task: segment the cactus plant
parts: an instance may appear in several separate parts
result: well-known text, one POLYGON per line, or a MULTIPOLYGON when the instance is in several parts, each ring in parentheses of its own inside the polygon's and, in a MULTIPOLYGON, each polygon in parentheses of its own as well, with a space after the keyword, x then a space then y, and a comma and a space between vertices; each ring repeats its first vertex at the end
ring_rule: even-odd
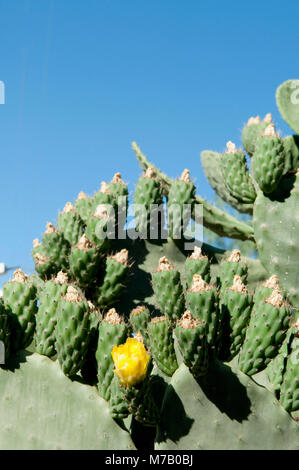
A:
POLYGON ((253 223, 240 221, 209 203, 195 193, 196 189, 186 169, 180 179, 172 179, 151 164, 137 145, 132 144, 144 172, 135 189, 134 202, 145 206, 135 208, 136 228, 128 230, 118 209, 128 205, 128 189, 118 172, 109 183, 102 182, 100 190, 90 197, 83 193, 58 216, 57 228, 49 221, 41 243, 35 239, 32 254, 37 272, 29 277, 17 270, 14 279, 5 284, 0 302, 0 341, 4 343, 7 361, 0 369, 0 410, 6 425, 0 429, 0 447, 33 449, 71 448, 131 449, 142 437, 147 446, 158 449, 279 449, 298 448, 298 425, 292 417, 299 408, 298 389, 298 326, 292 312, 298 305, 297 265, 298 257, 296 206, 298 197, 298 139, 291 136, 265 142, 263 133, 270 123, 268 115, 263 122, 251 120, 243 130, 243 143, 251 158, 250 171, 244 152, 230 144, 226 155, 214 154, 215 176, 211 177, 211 151, 201 156, 220 196, 241 212, 253 213, 253 223), (196 205, 203 204, 203 224, 221 236, 256 241, 261 261, 245 258, 238 249, 228 253, 183 236, 188 219, 175 221, 173 207, 177 204, 180 214, 185 203, 190 205, 190 216, 196 219, 196 205), (272 391, 258 384, 256 373, 264 371, 268 375, 272 391), (164 239, 162 213, 156 208, 165 204, 169 237, 164 239), (284 161, 277 159, 281 150, 284 154, 284 161))

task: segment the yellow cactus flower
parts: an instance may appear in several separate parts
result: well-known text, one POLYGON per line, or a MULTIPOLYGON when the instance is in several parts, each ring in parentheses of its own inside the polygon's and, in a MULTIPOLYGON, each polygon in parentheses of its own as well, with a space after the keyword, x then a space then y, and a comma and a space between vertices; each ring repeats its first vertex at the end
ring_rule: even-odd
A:
POLYGON ((148 363, 150 359, 150 357, 145 348, 143 343, 134 338, 128 338, 125 344, 118 346, 114 346, 111 353, 115 366, 114 371, 117 375, 121 384, 126 387, 134 386, 144 380, 146 376, 148 363))

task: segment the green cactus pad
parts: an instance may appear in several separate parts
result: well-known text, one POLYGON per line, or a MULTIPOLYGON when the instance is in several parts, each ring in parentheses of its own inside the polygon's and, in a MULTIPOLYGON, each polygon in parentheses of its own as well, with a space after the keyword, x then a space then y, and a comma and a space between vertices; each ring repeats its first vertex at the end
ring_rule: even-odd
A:
POLYGON ((95 388, 68 379, 62 372, 58 364, 45 357, 38 354, 29 355, 22 351, 7 364, 7 368, 0 371, 0 411, 3 424, 0 430, 0 449, 5 450, 123 450, 136 449, 128 433, 116 424, 111 417, 108 404, 99 396, 95 388))
POLYGON ((271 198, 266 196, 260 191, 256 200, 253 219, 253 223, 260 260, 269 273, 277 275, 282 288, 287 292, 290 302, 299 307, 298 261, 299 257, 298 239, 299 227, 298 209, 299 205, 299 172, 295 175, 291 175, 282 179, 277 191, 271 194, 271 198))
POLYGON ((221 199, 242 213, 247 213, 252 214, 253 206, 252 202, 246 204, 241 202, 230 193, 225 184, 222 172, 221 163, 221 154, 211 151, 207 150, 201 152, 201 162, 207 179, 209 183, 213 188, 221 199))
POLYGON ((221 164, 224 181, 227 188, 233 196, 243 203, 252 203, 255 201, 256 195, 255 189, 248 170, 245 153, 241 151, 237 151, 235 145, 228 141, 227 148, 227 152, 221 155, 221 164))
POLYGON ((5 306, 10 313, 13 340, 12 347, 15 350, 27 348, 30 344, 32 342, 36 323, 35 317, 37 310, 36 288, 33 284, 29 282, 26 275, 19 269, 14 274, 14 279, 3 285, 3 299, 5 306))
POLYGON ((284 172, 285 164, 285 156, 283 140, 280 136, 275 134, 274 126, 270 126, 265 129, 265 134, 260 136, 257 140, 254 154, 252 159, 252 163, 251 167, 254 178, 262 191, 267 194, 272 193, 277 187, 284 172))
POLYGON ((169 236, 174 239, 181 239, 184 232, 185 231, 190 220, 195 200, 195 195, 196 189, 193 182, 190 179, 189 170, 184 170, 180 178, 173 181, 168 193, 167 207, 169 236))
POLYGON ((57 227, 59 231, 63 233, 65 239, 72 245, 77 244, 80 238, 83 234, 84 227, 84 223, 79 213, 74 208, 70 202, 65 205, 63 211, 59 215, 57 221, 57 227))
POLYGON ((293 79, 286 81, 279 86, 276 92, 276 99, 277 105, 281 114, 283 118, 298 135, 299 133, 299 79, 293 79))
POLYGON ((235 276, 232 286, 228 288, 222 293, 221 304, 222 313, 221 316, 222 323, 221 346, 220 350, 218 353, 218 358, 227 362, 231 361, 239 352, 245 338, 247 327, 249 323, 253 301, 253 296, 249 294, 247 289, 239 276, 235 276))
POLYGON ((172 376, 178 365, 174 347, 173 334, 172 326, 170 320, 166 316, 154 317, 148 325, 148 331, 150 347, 150 352, 158 368, 168 376, 172 376))
POLYGON ((57 353, 58 360, 63 371, 68 376, 73 376, 80 370, 84 363, 88 348, 88 344, 90 337, 90 310, 87 301, 81 297, 76 289, 69 285, 66 295, 59 299, 57 313, 56 336, 56 341, 55 345, 57 353))
POLYGON ((183 363, 173 375, 164 396, 161 414, 161 422, 156 438, 155 451, 216 450, 292 450, 299 449, 299 426, 280 405, 271 392, 256 383, 238 370, 216 360, 210 367, 205 376, 195 379, 183 363))
POLYGON ((98 371, 98 388, 100 395, 108 401, 111 399, 111 385, 114 375, 113 368, 114 370, 114 364, 111 353, 114 346, 117 346, 125 342, 128 335, 128 327, 114 309, 110 309, 102 321, 99 326, 99 332, 96 356, 98 371))
POLYGON ((207 345, 207 336, 203 332, 202 326, 200 320, 194 318, 189 311, 186 311, 177 324, 175 330, 175 334, 177 338, 180 351, 184 362, 194 377, 199 377, 206 374, 209 362, 209 353, 207 345))
POLYGON ((162 313, 168 317, 173 322, 180 318, 180 317, 184 311, 184 303, 185 305, 184 294, 180 274, 163 255, 159 261, 158 270, 152 274, 152 284, 154 293, 158 304, 162 313))
POLYGON ((281 293, 277 290, 273 290, 272 294, 265 302, 254 305, 243 345, 239 355, 238 362, 240 370, 248 375, 252 375, 266 368, 272 358, 276 356, 285 338, 289 324, 291 311, 289 307, 283 300, 281 293))
POLYGON ((271 116, 270 114, 265 117, 265 120, 261 121, 258 115, 256 118, 250 118, 248 122, 244 127, 242 131, 242 142, 243 146, 247 153, 251 156, 254 154, 255 150, 256 142, 259 136, 261 135, 272 120, 271 116))
POLYGON ((43 288, 38 297, 39 301, 38 310, 36 314, 35 347, 35 351, 40 354, 50 357, 56 354, 55 346, 56 338, 55 330, 57 322, 57 310, 61 297, 65 295, 67 291, 67 276, 61 273, 55 279, 45 282, 43 288))

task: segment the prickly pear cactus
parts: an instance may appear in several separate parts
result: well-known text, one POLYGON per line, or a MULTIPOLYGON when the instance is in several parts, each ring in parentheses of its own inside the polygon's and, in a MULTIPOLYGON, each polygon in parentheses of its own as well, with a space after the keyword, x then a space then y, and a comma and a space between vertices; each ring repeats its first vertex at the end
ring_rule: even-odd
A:
MULTIPOLYGON (((133 147, 144 173, 137 183, 134 196, 136 227, 126 231, 127 186, 118 173, 90 197, 83 193, 58 216, 57 227, 48 221, 41 243, 35 238, 32 252, 36 273, 28 277, 19 270, 3 288, 3 298, 0 302, 0 340, 5 350, 5 363, 0 366, 0 412, 6 424, 0 430, 0 447, 20 449, 86 448, 117 449, 141 448, 146 449, 298 449, 298 425, 292 417, 299 409, 297 367, 298 326, 292 314, 298 300, 296 284, 298 251, 295 235, 298 231, 297 209, 298 151, 297 139, 290 136, 279 141, 286 157, 282 166, 271 150, 266 152, 260 174, 269 178, 271 188, 263 187, 260 179, 250 172, 245 154, 230 144, 227 155, 215 158, 215 187, 241 212, 253 213, 253 223, 240 221, 199 197, 186 169, 180 179, 172 179, 150 164, 136 143, 133 147), (197 221, 197 207, 201 203, 203 211, 203 225, 220 235, 243 240, 256 240, 261 260, 245 258, 238 249, 228 253, 187 237, 185 229, 190 217, 197 221), (268 373, 272 389, 259 385, 255 373, 268 373), (188 220, 174 218, 186 204, 190 206, 188 220), (177 214, 172 210, 175 205, 180 209, 177 214)), ((243 133, 244 146, 251 156, 251 163, 257 162, 264 130, 270 123, 268 118, 262 122, 249 122, 243 133)))
POLYGON ((281 114, 284 119, 297 134, 299 134, 299 79, 294 79, 292 80, 288 80, 279 86, 276 92, 276 99, 277 105, 281 114))

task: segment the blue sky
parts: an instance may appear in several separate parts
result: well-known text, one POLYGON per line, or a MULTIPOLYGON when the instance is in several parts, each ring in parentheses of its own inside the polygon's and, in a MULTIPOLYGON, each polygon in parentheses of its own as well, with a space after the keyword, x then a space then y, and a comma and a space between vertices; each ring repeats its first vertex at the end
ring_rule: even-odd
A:
POLYGON ((275 104, 275 91, 278 85, 289 78, 298 78, 299 2, 263 1, 252 0, 248 2, 226 1, 203 2, 199 0, 25 0, 5 1, 0 2, 0 78, 5 84, 5 105, 0 105, 1 207, 0 260, 9 266, 20 265, 26 270, 34 269, 31 256, 32 239, 41 237, 47 221, 55 222, 58 212, 68 200, 73 201, 81 189, 90 194, 99 189, 101 180, 110 180, 116 171, 120 171, 132 191, 141 172, 130 146, 134 139, 151 160, 171 176, 177 177, 186 166, 196 180, 199 194, 211 200, 213 192, 206 182, 200 163, 200 152, 205 149, 223 151, 226 141, 233 139, 239 146, 241 129, 250 116, 271 113, 284 136, 292 132, 281 118, 275 104))

